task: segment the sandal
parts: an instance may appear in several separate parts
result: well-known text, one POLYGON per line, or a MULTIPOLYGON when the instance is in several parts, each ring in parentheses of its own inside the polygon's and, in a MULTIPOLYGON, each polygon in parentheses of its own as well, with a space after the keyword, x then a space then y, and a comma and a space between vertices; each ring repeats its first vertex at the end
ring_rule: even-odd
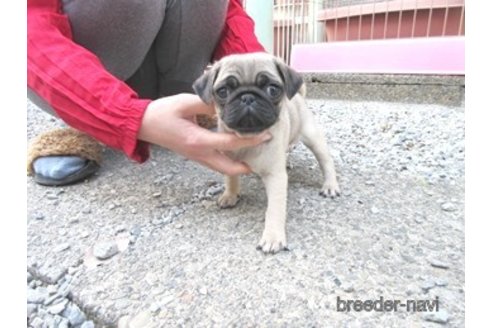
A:
POLYGON ((36 183, 47 186, 60 186, 72 184, 82 181, 92 175, 99 169, 102 156, 102 146, 97 141, 85 134, 76 130, 69 128, 64 128, 47 132, 40 135, 34 139, 28 151, 27 166, 28 175, 33 176, 36 183))

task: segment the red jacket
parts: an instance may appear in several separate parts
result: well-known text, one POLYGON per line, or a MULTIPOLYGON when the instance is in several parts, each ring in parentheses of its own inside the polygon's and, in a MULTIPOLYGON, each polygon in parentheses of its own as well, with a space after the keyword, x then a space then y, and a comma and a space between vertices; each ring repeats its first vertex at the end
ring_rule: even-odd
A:
MULTIPOLYGON (((70 24, 67 16, 62 13, 60 0, 28 0, 27 5, 27 85, 51 105, 59 117, 69 125, 90 135, 108 146, 121 150, 131 158, 139 162, 145 161, 149 156, 149 145, 136 139, 145 109, 151 100, 140 98, 131 88, 108 72, 95 55, 73 41, 70 24)), ((217 59, 229 54, 261 51, 265 51, 254 35, 254 23, 247 15, 241 5, 241 0, 230 0, 224 30, 213 57, 217 59)))

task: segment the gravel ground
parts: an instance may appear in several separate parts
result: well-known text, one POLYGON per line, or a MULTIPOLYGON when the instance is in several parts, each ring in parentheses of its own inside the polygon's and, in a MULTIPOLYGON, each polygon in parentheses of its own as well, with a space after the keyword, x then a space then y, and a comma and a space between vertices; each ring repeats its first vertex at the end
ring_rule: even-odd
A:
MULTIPOLYGON (((59 188, 42 187, 27 179, 28 211, 27 326, 32 327, 151 327, 170 326, 193 327, 259 326, 278 327, 463 327, 464 320, 464 108, 392 103, 309 100, 309 106, 323 127, 335 157, 342 193, 338 200, 319 198, 320 174, 313 156, 300 144, 290 154, 288 221, 289 251, 267 257, 254 249, 263 228, 263 215, 266 204, 262 182, 254 176, 244 178, 243 198, 236 208, 221 211, 214 201, 223 188, 220 176, 162 149, 153 149, 152 159, 143 165, 134 165, 120 153, 106 148, 103 166, 96 177, 78 185, 59 188), (346 300, 434 300, 439 299, 439 312, 345 312, 337 311, 337 297, 346 300)), ((28 104, 27 139, 62 124, 28 104)))

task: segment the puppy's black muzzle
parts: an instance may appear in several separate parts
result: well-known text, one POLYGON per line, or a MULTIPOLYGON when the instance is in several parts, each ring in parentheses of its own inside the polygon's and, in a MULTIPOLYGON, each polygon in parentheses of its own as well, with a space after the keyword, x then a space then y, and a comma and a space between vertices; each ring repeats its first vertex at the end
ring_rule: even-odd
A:
POLYGON ((259 133, 271 127, 278 120, 278 111, 273 103, 267 98, 259 94, 252 92, 243 92, 233 97, 229 102, 225 104, 222 115, 222 119, 229 128, 240 133, 259 133))

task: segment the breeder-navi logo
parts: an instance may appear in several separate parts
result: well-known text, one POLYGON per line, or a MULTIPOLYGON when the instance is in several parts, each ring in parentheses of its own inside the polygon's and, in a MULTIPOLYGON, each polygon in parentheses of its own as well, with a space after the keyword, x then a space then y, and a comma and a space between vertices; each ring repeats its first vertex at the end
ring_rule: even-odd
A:
POLYGON ((406 300, 385 300, 382 296, 378 299, 374 300, 343 300, 337 295, 337 304, 336 308, 337 312, 348 312, 352 311, 359 312, 363 311, 368 312, 372 311, 381 312, 396 312, 399 310, 410 312, 439 312, 439 298, 437 297, 433 300, 414 300, 410 299, 406 300))

